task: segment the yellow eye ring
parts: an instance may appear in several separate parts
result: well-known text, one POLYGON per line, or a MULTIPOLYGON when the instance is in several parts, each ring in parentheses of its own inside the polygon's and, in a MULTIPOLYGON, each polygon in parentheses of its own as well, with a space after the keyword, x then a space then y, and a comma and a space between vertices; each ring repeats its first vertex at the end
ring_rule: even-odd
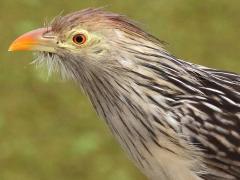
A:
POLYGON ((84 44, 87 40, 87 37, 83 34, 79 33, 79 34, 74 35, 72 39, 72 40, 75 44, 80 45, 84 44))

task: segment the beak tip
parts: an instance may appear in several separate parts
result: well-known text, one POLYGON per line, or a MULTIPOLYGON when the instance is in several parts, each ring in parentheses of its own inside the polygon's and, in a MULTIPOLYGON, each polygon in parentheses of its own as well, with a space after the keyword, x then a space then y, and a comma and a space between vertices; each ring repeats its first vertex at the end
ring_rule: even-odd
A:
POLYGON ((12 47, 10 46, 8 49, 9 53, 10 52, 14 51, 12 47))
POLYGON ((19 37, 11 43, 8 49, 8 51, 17 51, 28 50, 32 50, 41 43, 38 42, 41 41, 41 38, 44 33, 47 32, 48 29, 44 28, 40 28, 35 30, 34 30, 24 34, 19 37))
POLYGON ((17 50, 17 48, 15 46, 14 42, 8 47, 8 51, 11 52, 17 50))

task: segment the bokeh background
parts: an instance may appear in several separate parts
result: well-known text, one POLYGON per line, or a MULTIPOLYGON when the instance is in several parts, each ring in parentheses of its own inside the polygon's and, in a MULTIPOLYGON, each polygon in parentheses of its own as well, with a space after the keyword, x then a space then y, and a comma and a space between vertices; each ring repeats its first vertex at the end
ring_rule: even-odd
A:
POLYGON ((78 87, 71 82, 64 82, 57 77, 48 77, 45 70, 37 70, 30 64, 32 57, 31 52, 21 52, 13 53, 7 52, 10 42, 19 35, 34 28, 41 27, 46 20, 50 20, 64 10, 63 14, 88 7, 98 7, 105 6, 109 10, 124 14, 142 23, 145 29, 169 44, 165 47, 176 56, 194 63, 198 63, 207 66, 231 71, 240 72, 240 0, 206 0, 202 1, 194 0, 113 0, 87 0, 51 0, 0 0, 0 7, 0 140, 0 180, 102 180, 141 180, 145 179, 131 163, 115 141, 103 121, 98 119, 93 109, 87 99, 80 91, 78 87))

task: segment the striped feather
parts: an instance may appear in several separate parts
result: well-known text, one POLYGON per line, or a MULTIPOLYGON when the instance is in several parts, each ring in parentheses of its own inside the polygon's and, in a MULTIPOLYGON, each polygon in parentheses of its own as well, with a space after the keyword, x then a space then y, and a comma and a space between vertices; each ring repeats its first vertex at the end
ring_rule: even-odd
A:
POLYGON ((80 26, 86 27, 90 31, 96 31, 106 38, 102 42, 106 46, 96 45, 104 54, 100 57, 90 51, 86 51, 87 57, 80 53, 72 53, 68 49, 63 49, 54 54, 40 52, 38 62, 43 63, 48 62, 49 69, 58 71, 77 82, 86 92, 99 115, 104 119, 119 142, 142 172, 151 179, 182 180, 235 180, 240 179, 240 75, 208 68, 183 61, 173 56, 164 49, 161 42, 138 27, 135 23, 120 15, 106 12, 100 9, 89 9, 58 18, 52 23, 53 33, 58 33, 60 37, 64 37, 64 33, 72 28, 80 26), (48 60, 40 60, 45 57, 48 60))

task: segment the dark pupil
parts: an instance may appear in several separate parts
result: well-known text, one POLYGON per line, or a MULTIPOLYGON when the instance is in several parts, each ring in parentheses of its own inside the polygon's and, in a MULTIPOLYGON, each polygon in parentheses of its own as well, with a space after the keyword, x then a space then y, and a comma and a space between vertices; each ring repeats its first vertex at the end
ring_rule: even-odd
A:
POLYGON ((83 41, 83 37, 80 35, 79 35, 75 37, 75 41, 78 43, 82 43, 83 41))

